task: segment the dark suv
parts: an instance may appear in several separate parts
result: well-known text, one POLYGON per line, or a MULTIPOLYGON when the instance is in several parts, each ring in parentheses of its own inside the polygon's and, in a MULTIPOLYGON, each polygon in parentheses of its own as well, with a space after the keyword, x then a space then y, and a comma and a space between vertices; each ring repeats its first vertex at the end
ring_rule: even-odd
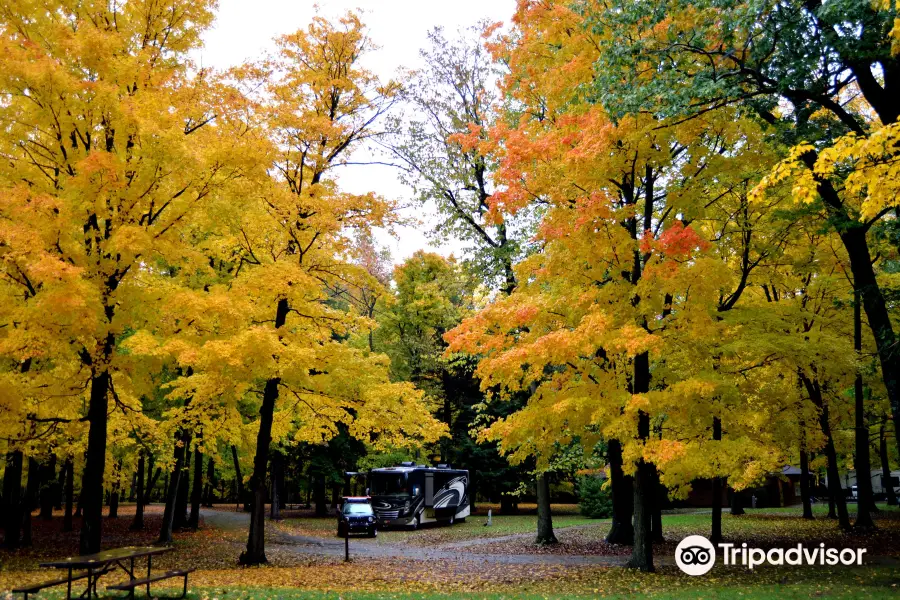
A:
POLYGON ((337 535, 342 538, 349 533, 365 533, 370 537, 377 537, 377 525, 374 513, 368 497, 345 497, 342 508, 338 514, 337 535))

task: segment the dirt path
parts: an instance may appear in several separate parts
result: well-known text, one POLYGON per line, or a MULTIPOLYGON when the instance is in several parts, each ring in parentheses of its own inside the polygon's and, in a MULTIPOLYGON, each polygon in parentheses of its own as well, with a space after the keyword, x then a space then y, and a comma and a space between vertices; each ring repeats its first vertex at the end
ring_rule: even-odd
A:
MULTIPOLYGON (((470 549, 480 545, 532 537, 530 533, 518 534, 469 540, 442 544, 429 548, 418 547, 404 544, 387 544, 365 539, 350 539, 350 555, 377 558, 407 558, 415 560, 443 560, 466 561, 495 564, 530 564, 578 566, 591 565, 611 566, 624 564, 628 557, 616 556, 599 556, 479 553, 470 549)), ((344 540, 336 538, 327 538, 297 535, 284 532, 270 526, 267 530, 267 543, 282 547, 298 554, 339 557, 344 555, 344 540)), ((205 524, 226 531, 246 531, 249 525, 249 513, 212 510, 202 510, 205 524)), ((567 527, 559 530, 595 527, 603 522, 567 527)), ((662 564, 666 564, 667 557, 661 557, 662 564)))

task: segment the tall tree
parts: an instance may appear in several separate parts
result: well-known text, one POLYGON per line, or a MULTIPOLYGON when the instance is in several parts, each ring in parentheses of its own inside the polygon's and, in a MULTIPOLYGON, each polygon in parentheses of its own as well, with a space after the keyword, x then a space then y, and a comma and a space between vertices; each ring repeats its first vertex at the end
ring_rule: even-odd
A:
MULTIPOLYGON (((88 390, 84 416, 90 425, 81 493, 84 517, 81 533, 81 553, 99 551, 109 406, 128 402, 128 381, 117 365, 126 357, 116 351, 126 327, 140 324, 143 286, 130 285, 153 256, 163 256, 179 244, 176 233, 183 218, 212 194, 228 170, 228 154, 202 151, 216 144, 216 129, 209 126, 223 110, 212 105, 206 74, 193 68, 187 53, 200 44, 200 35, 212 21, 212 2, 138 0, 125 3, 95 4, 12 2, 4 6, 0 31, 3 61, 0 89, 9 100, 0 107, 3 130, 0 145, 3 162, 0 177, 4 277, 22 290, 19 318, 26 317, 18 335, 20 352, 37 356, 41 349, 27 340, 55 338, 54 360, 73 366, 66 381, 88 390)), ((80 410, 81 398, 70 403, 80 410)), ((4 321, 11 317, 4 304, 4 321)))
MULTIPOLYGON (((503 213, 490 199, 496 189, 497 155, 476 142, 488 142, 488 132, 501 118, 502 98, 496 85, 500 70, 482 43, 481 34, 488 28, 485 23, 460 33, 457 40, 448 40, 440 26, 429 32, 429 47, 419 51, 425 65, 404 89, 402 96, 410 115, 393 126, 397 134, 386 145, 404 173, 404 181, 414 189, 419 205, 436 207, 440 221, 431 234, 438 240, 457 240, 465 243, 464 264, 491 289, 510 295, 518 284, 513 265, 527 253, 539 209, 531 205, 516 212, 503 213)), ((539 539, 555 540, 550 518, 538 521, 539 539)), ((516 398, 503 407, 496 401, 491 411, 507 414, 521 402, 516 398)), ((550 515, 549 494, 538 496, 543 512, 550 515)), ((508 505, 510 497, 504 493, 500 501, 508 505)), ((482 452, 492 453, 491 443, 482 452)))
POLYGON ((896 144, 888 141, 897 137, 900 109, 895 99, 900 86, 900 55, 896 51, 896 6, 888 2, 769 0, 754 2, 709 1, 701 4, 680 0, 650 4, 626 0, 609 3, 585 3, 586 26, 598 36, 600 50, 590 91, 616 118, 648 111, 677 120, 696 119, 733 104, 767 124, 772 133, 795 147, 789 158, 790 167, 774 170, 773 179, 793 178, 796 200, 813 204, 842 241, 877 348, 882 374, 895 423, 895 439, 900 449, 900 353, 896 349, 896 337, 883 290, 877 279, 869 231, 896 207, 896 144))

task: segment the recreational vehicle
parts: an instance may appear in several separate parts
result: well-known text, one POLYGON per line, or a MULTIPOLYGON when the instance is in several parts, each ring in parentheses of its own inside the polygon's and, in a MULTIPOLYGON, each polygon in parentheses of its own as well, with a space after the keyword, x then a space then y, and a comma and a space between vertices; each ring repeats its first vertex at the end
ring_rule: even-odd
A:
POLYGON ((469 475, 467 470, 453 469, 446 465, 431 467, 405 462, 393 467, 372 469, 368 475, 369 494, 379 527, 402 526, 417 528, 421 523, 438 522, 450 524, 466 518, 471 510, 468 493, 469 475))

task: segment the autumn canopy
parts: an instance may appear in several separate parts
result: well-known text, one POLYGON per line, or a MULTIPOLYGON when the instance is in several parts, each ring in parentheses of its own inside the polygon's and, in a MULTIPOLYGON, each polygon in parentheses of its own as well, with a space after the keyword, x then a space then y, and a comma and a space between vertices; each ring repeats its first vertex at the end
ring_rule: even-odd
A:
POLYGON ((160 542, 195 520, 204 484, 245 504, 252 515, 242 564, 265 563, 266 505, 285 492, 285 465, 324 508, 326 489, 345 489, 344 473, 406 459, 451 462, 472 470, 475 494, 508 507, 532 488, 538 504, 538 542, 554 543, 549 485, 600 471, 613 498, 610 543, 632 545, 631 567, 652 572, 662 503, 687 498, 700 480, 712 488, 711 539, 721 539, 721 497, 738 497, 787 465, 799 465, 807 504, 812 473, 827 473, 842 528, 872 526, 864 501, 851 524, 840 487, 840 473, 877 468, 900 450, 900 197, 900 19, 892 1, 520 0, 510 24, 482 24, 470 38, 449 40, 436 29, 420 70, 388 81, 363 67, 372 45, 361 12, 313 22, 277 39, 271 55, 223 71, 206 69, 191 59, 216 15, 213 0, 8 1, 0 9, 0 451, 6 457, 3 494, 5 543, 15 547, 39 493, 68 478, 82 515, 80 550, 93 553, 102 547, 104 498, 139 484, 138 511, 158 485, 165 508, 160 542), (456 258, 422 251, 395 262, 379 240, 410 219, 381 189, 354 195, 339 184, 339 169, 360 153, 394 166, 417 208, 439 217, 434 239, 463 246, 456 258))

